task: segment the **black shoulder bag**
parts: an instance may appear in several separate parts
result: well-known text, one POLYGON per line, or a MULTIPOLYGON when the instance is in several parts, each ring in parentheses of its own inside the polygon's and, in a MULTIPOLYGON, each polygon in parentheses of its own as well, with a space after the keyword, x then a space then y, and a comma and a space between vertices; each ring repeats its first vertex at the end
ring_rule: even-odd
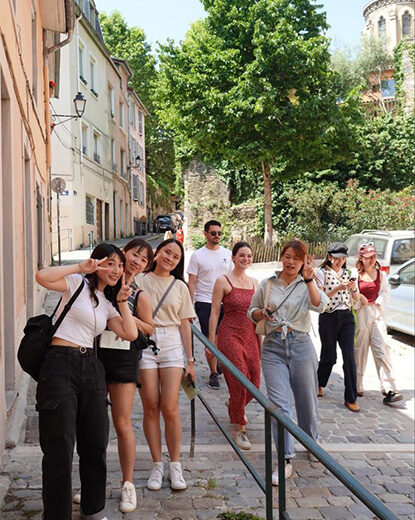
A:
MULTIPOLYGON (((150 336, 139 331, 137 339, 131 342, 131 347, 139 350, 143 350, 149 347, 153 349, 158 349, 154 341, 150 339, 150 336)), ((175 277, 162 296, 156 307, 153 311, 152 315, 153 319, 156 315, 165 299, 172 288, 176 281, 175 277)), ((135 297, 134 304, 133 315, 137 318, 136 310, 138 302, 139 295, 143 290, 138 290, 135 297)))
POLYGON ((38 381, 42 364, 48 347, 53 337, 72 305, 83 289, 84 283, 84 279, 63 309, 55 324, 53 326, 53 318, 61 302, 61 298, 51 316, 44 314, 29 318, 23 331, 24 335, 20 343, 17 354, 18 360, 23 371, 27 373, 36 381, 38 381))

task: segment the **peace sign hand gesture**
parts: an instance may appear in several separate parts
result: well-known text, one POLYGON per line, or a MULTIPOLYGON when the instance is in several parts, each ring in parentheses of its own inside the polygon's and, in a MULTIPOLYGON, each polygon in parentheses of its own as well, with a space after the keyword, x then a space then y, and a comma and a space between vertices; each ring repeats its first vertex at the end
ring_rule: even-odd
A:
POLYGON ((79 264, 80 269, 82 274, 90 274, 95 272, 99 270, 106 270, 105 266, 104 268, 99 265, 101 264, 107 260, 107 256, 99 260, 97 259, 90 258, 80 263, 79 264))
POLYGON ((302 275, 305 280, 309 280, 313 278, 314 274, 313 263, 314 259, 314 255, 307 255, 305 261, 302 271, 302 275))
POLYGON ((125 283, 125 273, 123 273, 121 283, 121 287, 118 293, 117 298, 117 302, 120 303, 125 303, 128 299, 128 298, 131 294, 131 289, 128 284, 127 286, 125 283))

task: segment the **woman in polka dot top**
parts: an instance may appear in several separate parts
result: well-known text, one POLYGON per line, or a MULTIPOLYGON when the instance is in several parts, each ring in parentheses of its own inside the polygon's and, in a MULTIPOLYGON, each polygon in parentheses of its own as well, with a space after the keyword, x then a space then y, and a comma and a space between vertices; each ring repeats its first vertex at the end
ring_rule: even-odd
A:
POLYGON ((330 245, 327 252, 327 256, 316 275, 317 285, 326 293, 330 300, 325 312, 319 315, 319 331, 321 342, 321 351, 318 372, 319 387, 318 392, 319 397, 323 397, 323 390, 326 386, 337 358, 337 342, 342 350, 344 381, 345 388, 344 397, 345 406, 354 412, 358 412, 360 408, 357 403, 356 370, 354 351, 355 322, 351 309, 351 300, 356 297, 356 288, 355 279, 350 277, 350 271, 346 267, 346 261, 348 249, 345 244, 339 242, 330 245))

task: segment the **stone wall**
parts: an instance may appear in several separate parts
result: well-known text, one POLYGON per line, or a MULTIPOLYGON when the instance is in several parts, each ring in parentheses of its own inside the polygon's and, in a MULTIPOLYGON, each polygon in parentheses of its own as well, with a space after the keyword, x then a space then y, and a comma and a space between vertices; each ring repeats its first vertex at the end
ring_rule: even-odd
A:
POLYGON ((409 114, 415 110, 415 68, 408 49, 404 49, 402 56, 403 82, 403 86, 405 94, 405 104, 404 109, 405 113, 409 114))
POLYGON ((211 219, 219 220, 223 224, 224 236, 224 243, 231 243, 253 233, 256 225, 256 207, 249 205, 231 206, 229 192, 227 185, 217 174, 214 168, 206 165, 199 161, 192 160, 184 175, 184 210, 185 218, 184 225, 185 247, 191 249, 199 246, 203 239, 203 226, 205 222, 211 219))

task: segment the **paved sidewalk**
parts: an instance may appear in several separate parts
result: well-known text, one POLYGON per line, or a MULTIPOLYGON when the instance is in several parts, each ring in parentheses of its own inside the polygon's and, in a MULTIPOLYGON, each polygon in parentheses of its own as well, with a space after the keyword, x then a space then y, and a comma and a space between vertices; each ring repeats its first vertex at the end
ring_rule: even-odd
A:
MULTIPOLYGON (((365 396, 358 401, 363 409, 356 415, 344 407, 340 355, 324 397, 319 399, 321 439, 322 445, 365 486, 379 497, 402 520, 414 519, 414 421, 413 369, 414 365, 414 349, 403 341, 408 337, 398 336, 391 338, 392 358, 400 389, 405 399, 393 406, 384 406, 373 362, 370 358, 365 384, 365 396)), ((114 430, 111 428, 108 452, 108 491, 107 512, 108 520, 194 520, 213 520, 222 511, 246 511, 265 518, 265 497, 242 464, 229 447, 210 417, 198 400, 196 422, 196 453, 194 459, 189 459, 190 427, 190 406, 186 396, 182 393, 180 403, 183 425, 183 464, 189 488, 182 492, 171 492, 166 479, 160 492, 151 492, 144 487, 151 463, 141 426, 143 408, 137 395, 133 416, 133 422, 137 439, 137 454, 134 477, 138 495, 138 509, 134 513, 122 515, 118 509, 120 476, 114 430)), ((375 518, 356 498, 319 463, 311 463, 299 446, 299 452, 294 462, 294 477, 287 482, 287 504, 291 519, 357 519, 362 520, 375 518)), ((38 441, 37 417, 34 408, 34 383, 29 389, 26 425, 22 434, 22 443, 6 454, 2 474, 10 476, 11 484, 0 514, 0 520, 41 520, 41 457, 38 441)), ((196 343, 196 369, 199 385, 212 407, 225 424, 229 425, 225 403, 228 393, 224 381, 219 391, 212 391, 207 386, 208 373, 201 343, 196 343)), ((264 458, 263 411, 255 401, 247 407, 248 429, 254 447, 248 454, 249 459, 260 472, 264 473, 264 458)), ((261 277, 269 271, 269 266, 256 266, 254 275, 261 277)), ((73 479, 75 490, 79 485, 77 460, 75 456, 73 479)), ((53 307, 58 295, 50 293, 46 301, 47 310, 53 307)), ((312 333, 312 338, 319 353, 319 343, 312 333)), ((73 520, 80 520, 76 505, 73 520)), ((277 492, 273 500, 277 507, 277 492)), ((316 316, 313 317, 316 331, 316 316)))

